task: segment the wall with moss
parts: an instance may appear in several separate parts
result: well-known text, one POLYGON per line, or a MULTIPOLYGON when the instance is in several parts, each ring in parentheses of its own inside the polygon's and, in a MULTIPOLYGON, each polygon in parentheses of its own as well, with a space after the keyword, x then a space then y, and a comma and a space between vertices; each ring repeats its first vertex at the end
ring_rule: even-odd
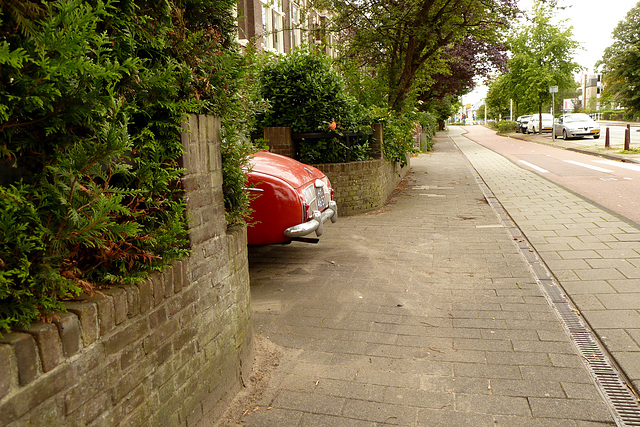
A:
POLYGON ((37 425, 192 425, 199 422, 217 420, 250 374, 253 357, 252 326, 246 236, 245 228, 227 231, 224 213, 219 130, 219 119, 207 116, 191 116, 182 139, 185 149, 183 165, 186 170, 183 180, 190 222, 189 235, 192 253, 189 258, 174 262, 169 268, 136 285, 115 287, 77 301, 67 303, 68 313, 59 313, 52 323, 35 323, 27 330, 0 337, 0 424, 37 425))
POLYGON ((347 216, 375 210, 383 206, 391 193, 409 170, 409 166, 401 167, 399 163, 385 161, 383 158, 369 161, 313 165, 325 173, 330 180, 335 192, 335 199, 338 205, 339 214, 347 216))

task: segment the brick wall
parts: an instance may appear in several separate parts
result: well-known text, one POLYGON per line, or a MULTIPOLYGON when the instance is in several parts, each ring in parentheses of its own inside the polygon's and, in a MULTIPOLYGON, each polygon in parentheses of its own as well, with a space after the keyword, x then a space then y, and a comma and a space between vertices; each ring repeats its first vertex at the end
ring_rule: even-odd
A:
POLYGON ((295 143, 292 138, 292 132, 290 127, 268 127, 263 129, 263 137, 269 146, 269 151, 278 154, 296 159, 296 150, 295 143))
POLYGON ((339 215, 352 215, 362 213, 380 208, 401 180, 409 171, 409 166, 401 168, 399 163, 392 163, 380 158, 376 160, 344 163, 319 164, 313 165, 324 172, 330 180, 335 192, 335 197, 338 207, 339 215))
POLYGON ((184 179, 190 223, 191 257, 173 262, 169 268, 134 286, 114 287, 103 294, 68 303, 69 313, 62 312, 53 324, 33 324, 29 330, 7 335, 0 339, 0 425, 162 425, 191 426, 217 419, 241 387, 244 375, 248 376, 253 358, 252 329, 246 237, 246 229, 226 230, 224 215, 218 119, 193 115, 184 126, 192 131, 182 137, 185 148, 182 165, 187 169, 184 179))

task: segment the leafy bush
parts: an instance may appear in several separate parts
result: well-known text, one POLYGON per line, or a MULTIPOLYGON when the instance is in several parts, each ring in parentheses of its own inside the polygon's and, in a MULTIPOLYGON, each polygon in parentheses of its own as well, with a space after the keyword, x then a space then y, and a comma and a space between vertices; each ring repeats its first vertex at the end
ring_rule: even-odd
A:
POLYGON ((438 129, 438 120, 436 116, 432 113, 428 112, 416 112, 416 118, 418 122, 421 125, 423 133, 425 133, 426 139, 426 151, 432 151, 433 147, 433 137, 438 129))
MULTIPOLYGON (((54 310, 63 309, 58 301, 111 283, 132 283, 188 253, 185 208, 180 189, 181 123, 188 112, 223 114, 223 122, 232 130, 235 120, 246 121, 246 115, 239 114, 236 79, 243 61, 230 44, 233 29, 232 0, 165 2, 151 8, 140 2, 88 2, 80 0, 37 1, 7 0, 3 5, 0 27, 0 151, 0 261, 0 331, 50 317, 54 310)), ((247 151, 229 148, 224 158, 226 175, 237 175, 247 151)), ((231 217, 240 219, 246 210, 246 200, 229 198, 230 209, 238 209, 231 217)), ((244 186, 240 178, 231 185, 235 190, 244 186)))
MULTIPOLYGON (((258 95, 267 102, 267 110, 257 117, 257 127, 290 126, 294 133, 326 132, 335 125, 336 132, 370 130, 371 121, 366 111, 358 104, 356 100, 348 95, 342 79, 332 68, 328 57, 321 52, 305 49, 297 49, 285 56, 266 55, 262 59, 262 65, 257 75, 258 95)), ((341 137, 322 139, 307 139, 298 144, 298 157, 300 161, 308 163, 329 163, 346 161, 347 148, 341 137)), ((360 138, 351 144, 351 160, 359 160, 368 158, 369 145, 367 138, 360 138)))
POLYGON ((495 129, 497 129, 498 133, 501 134, 513 132, 517 124, 513 121, 507 120, 501 120, 503 121, 495 122, 495 129))
POLYGON ((383 123, 383 134, 384 140, 382 146, 384 158, 389 161, 398 162, 404 167, 407 163, 407 153, 411 153, 416 151, 414 147, 413 133, 416 121, 414 115, 398 115, 391 111, 384 109, 377 109, 378 122, 383 123))

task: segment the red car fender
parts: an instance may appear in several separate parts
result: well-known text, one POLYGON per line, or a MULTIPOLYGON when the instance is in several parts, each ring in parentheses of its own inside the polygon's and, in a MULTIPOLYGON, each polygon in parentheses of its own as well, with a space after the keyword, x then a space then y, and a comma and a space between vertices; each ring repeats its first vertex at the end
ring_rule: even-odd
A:
POLYGON ((250 205, 253 212, 250 220, 251 224, 247 229, 248 245, 259 245, 288 242, 292 239, 284 235, 283 230, 306 221, 306 214, 303 209, 304 203, 299 191, 283 180, 270 175, 254 172, 249 175, 249 185, 251 189, 252 199, 250 205))

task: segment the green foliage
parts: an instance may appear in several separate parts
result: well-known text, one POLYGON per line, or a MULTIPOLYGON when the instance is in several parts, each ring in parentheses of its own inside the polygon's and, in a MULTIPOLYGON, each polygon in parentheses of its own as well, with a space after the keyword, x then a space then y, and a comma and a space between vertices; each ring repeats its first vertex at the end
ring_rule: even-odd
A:
MULTIPOLYGON (((371 120, 366 111, 347 91, 343 80, 331 66, 329 58, 320 52, 304 49, 298 49, 285 56, 266 55, 262 59, 263 63, 258 73, 257 80, 259 90, 257 95, 267 102, 267 110, 258 116, 257 127, 290 126, 295 133, 329 132, 331 124, 335 125, 335 129, 338 134, 342 131, 361 131, 370 129, 371 120)), ((342 137, 323 139, 307 139, 298 144, 298 160, 307 163, 330 163, 346 161, 347 148, 342 137)), ((350 160, 363 160, 368 158, 369 145, 367 137, 352 140, 350 160)))
POLYGON ((415 119, 419 124, 422 130, 426 137, 426 142, 425 151, 432 151, 434 143, 433 142, 433 137, 438 130, 438 120, 435 114, 425 111, 420 111, 415 114, 415 119))
POLYGON ((640 112, 640 94, 638 90, 640 83, 640 76, 638 72, 640 65, 640 30, 638 23, 640 16, 640 3, 628 12, 624 20, 620 21, 613 32, 614 43, 605 49, 602 61, 598 65, 603 65, 602 70, 604 78, 604 89, 601 95, 601 102, 610 105, 613 109, 617 106, 623 106, 636 112, 640 112))
POLYGON ((501 134, 509 133, 513 132, 516 126, 516 125, 515 121, 507 120, 502 120, 500 121, 495 123, 495 127, 498 133, 501 134))
POLYGON ((512 55, 509 61, 509 73, 496 80, 491 86, 487 102, 489 109, 498 107, 503 112, 508 99, 513 99, 516 106, 516 113, 541 111, 543 105, 550 102, 552 97, 549 91, 550 86, 558 86, 560 91, 567 89, 575 89, 574 74, 581 68, 572 59, 579 44, 574 40, 571 28, 556 26, 551 23, 553 6, 541 0, 536 0, 534 4, 533 15, 528 21, 515 29, 509 40, 512 55))
MULTIPOLYGON (((242 60, 233 47, 233 0, 178 0, 161 3, 129 0, 115 1, 62 0, 47 2, 9 0, 3 3, 0 27, 0 195, 0 330, 50 317, 54 310, 63 309, 58 300, 114 283, 132 283, 188 253, 187 220, 180 187, 181 123, 189 112, 222 114, 223 123, 235 132, 234 121, 249 123, 238 97, 243 95, 234 80, 241 74, 242 60)), ((225 175, 236 177, 226 189, 235 194, 243 187, 240 170, 247 150, 228 146, 223 159, 225 175)), ((248 207, 246 199, 229 195, 229 217, 240 222, 248 207)), ((230 145, 238 139, 225 138, 230 145)))
POLYGON ((416 114, 409 114, 399 115, 386 109, 377 110, 378 122, 383 123, 383 130, 384 140, 382 146, 384 158, 389 161, 398 162, 404 167, 407 163, 407 154, 415 152, 413 136, 417 119, 416 114))
POLYGON ((426 91, 434 82, 432 74, 446 74, 450 69, 450 63, 457 62, 443 52, 471 36, 479 41, 500 45, 503 33, 517 10, 515 2, 510 0, 492 0, 480 2, 473 0, 435 0, 426 2, 418 0, 405 0, 390 2, 335 0, 314 0, 318 7, 333 11, 333 28, 345 42, 341 50, 347 61, 353 61, 362 66, 367 65, 375 82, 382 90, 387 107, 398 113, 412 107, 410 100, 412 93, 426 91))
POLYGON ((233 129, 225 128, 223 134, 221 146, 222 156, 224 160, 222 164, 223 170, 223 191, 226 210, 226 216, 227 224, 231 225, 240 224, 246 224, 246 220, 252 213, 249 206, 249 193, 246 189, 247 185, 246 175, 244 171, 249 169, 249 155, 256 151, 255 146, 242 138, 240 133, 233 131, 233 129))
POLYGON ((35 207, 28 199, 29 194, 33 189, 29 186, 19 185, 0 188, 0 235, 4 238, 0 240, 0 308, 0 333, 17 324, 27 324, 38 319, 41 308, 47 311, 61 308, 57 298, 61 296, 71 296, 64 285, 64 278, 42 267, 41 263, 33 263, 34 259, 46 259, 46 247, 44 243, 48 231, 42 224, 35 207))

